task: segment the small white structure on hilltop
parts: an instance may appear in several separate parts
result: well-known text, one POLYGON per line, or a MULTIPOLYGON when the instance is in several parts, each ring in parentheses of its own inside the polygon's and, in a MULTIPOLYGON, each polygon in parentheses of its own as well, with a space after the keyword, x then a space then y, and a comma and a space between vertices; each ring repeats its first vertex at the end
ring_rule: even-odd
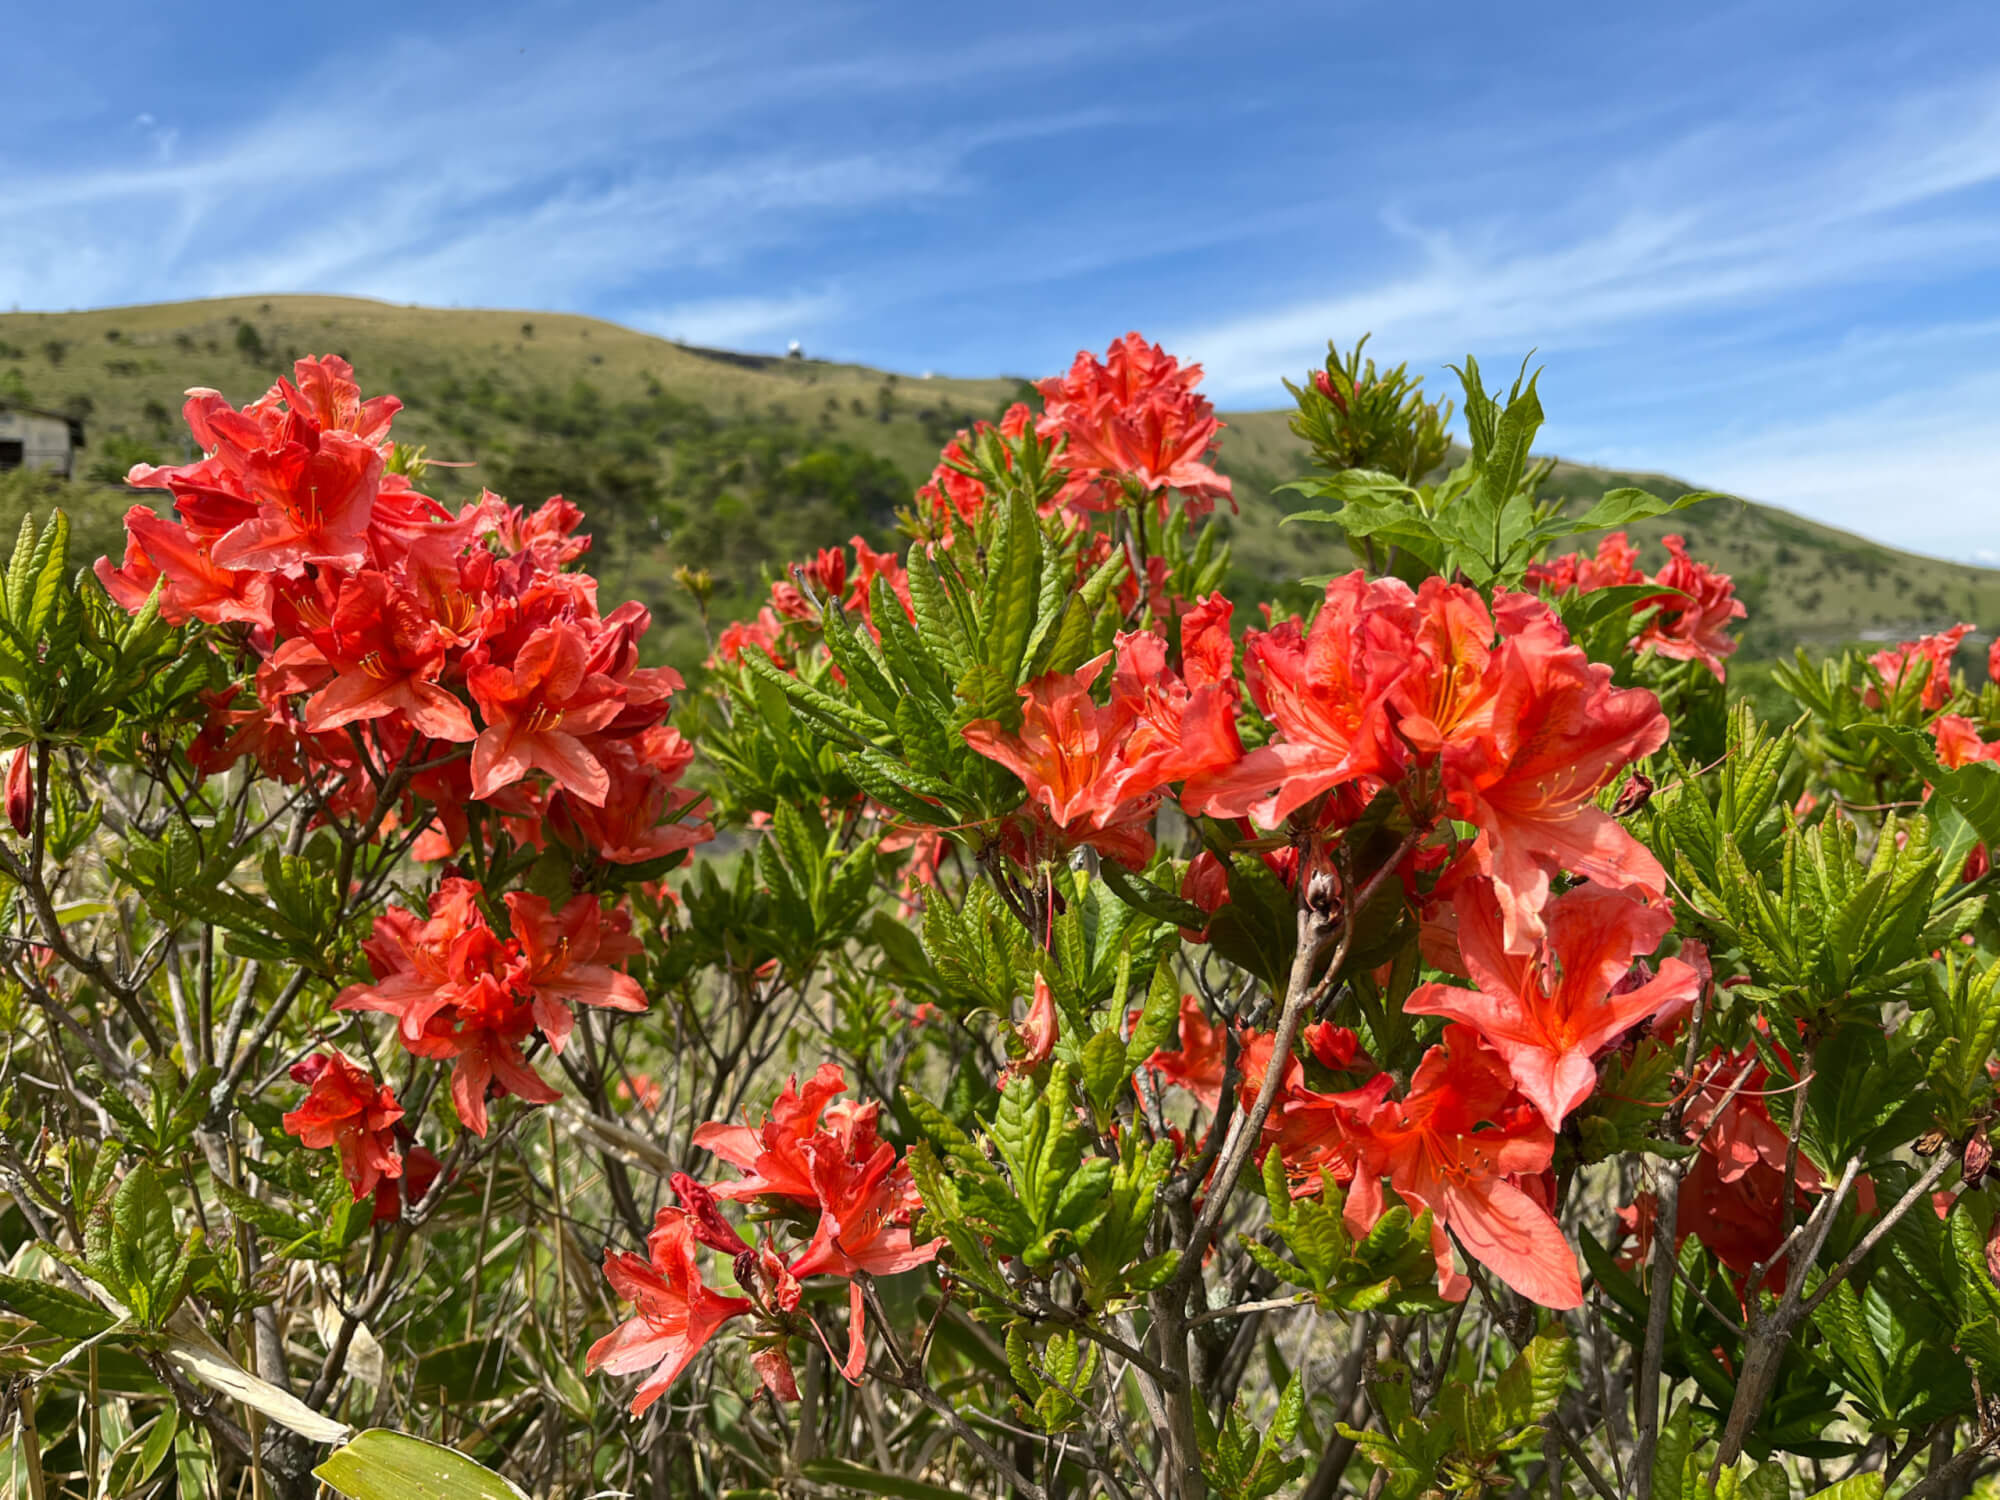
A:
POLYGON ((803 358, 802 345, 797 339, 789 341, 787 352, 787 357, 796 360, 803 358))
POLYGON ((81 421, 60 414, 22 406, 0 404, 0 471, 18 468, 38 469, 71 476, 75 454, 84 444, 84 433, 81 421))

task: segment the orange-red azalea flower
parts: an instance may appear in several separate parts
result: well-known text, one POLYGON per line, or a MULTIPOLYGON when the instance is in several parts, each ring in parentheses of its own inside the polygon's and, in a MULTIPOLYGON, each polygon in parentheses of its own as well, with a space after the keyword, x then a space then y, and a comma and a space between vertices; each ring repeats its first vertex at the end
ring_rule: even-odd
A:
POLYGON ((688 1213, 668 1205, 659 1209, 645 1259, 629 1252, 606 1251, 603 1271, 614 1292, 634 1306, 634 1315, 592 1345, 586 1356, 585 1373, 604 1371, 616 1375, 649 1372, 636 1391, 629 1410, 640 1414, 662 1395, 724 1323, 753 1309, 749 1298, 720 1295, 704 1284, 698 1263, 697 1240, 688 1213))
POLYGON ((466 681, 487 723, 473 746, 473 794, 482 800, 539 769, 583 801, 601 808, 609 791, 609 774, 583 738, 606 726, 621 711, 623 694, 609 676, 590 671, 585 637, 573 623, 557 620, 533 633, 509 666, 489 664, 471 667, 466 681))
POLYGON ((1545 914, 1547 936, 1537 952, 1523 956, 1506 951, 1500 905, 1490 880, 1476 879, 1461 885, 1457 898, 1459 946, 1476 989, 1436 984, 1422 985, 1404 1004, 1406 1013, 1446 1016, 1474 1027, 1506 1062, 1516 1086, 1554 1130, 1596 1088, 1596 1057, 1638 1022, 1692 999, 1700 984, 1698 972, 1675 957, 1664 961, 1655 977, 1633 989, 1618 991, 1635 958, 1652 952, 1673 925, 1672 914, 1663 906, 1646 906, 1604 887, 1587 883, 1553 900, 1545 914))
POLYGON ((281 1118, 284 1129, 312 1149, 336 1148, 356 1202, 374 1192, 382 1179, 400 1177, 404 1167, 394 1128, 404 1113, 392 1090, 337 1049, 311 1055, 290 1068, 292 1079, 309 1087, 305 1100, 281 1118))
POLYGON ((1471 1283, 1453 1264, 1447 1228, 1468 1253, 1521 1295, 1541 1305, 1562 1310, 1581 1305, 1582 1293, 1575 1257, 1547 1209, 1513 1180, 1545 1171, 1553 1158, 1553 1133, 1514 1088, 1506 1063, 1471 1027, 1453 1023, 1420 1063, 1403 1100, 1386 1099, 1371 1111, 1354 1113, 1350 1126, 1359 1162, 1344 1212, 1356 1234, 1371 1228, 1386 1206, 1380 1180, 1386 1178, 1406 1204, 1433 1212, 1433 1240, 1442 1294, 1462 1301, 1471 1283))

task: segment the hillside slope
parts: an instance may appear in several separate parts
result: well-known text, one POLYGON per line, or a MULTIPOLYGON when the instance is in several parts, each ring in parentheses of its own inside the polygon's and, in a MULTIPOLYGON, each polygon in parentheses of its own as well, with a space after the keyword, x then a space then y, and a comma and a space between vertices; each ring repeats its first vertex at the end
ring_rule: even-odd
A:
MULTIPOLYGON (((2000 571, 1907 553, 1774 507, 1734 497, 1714 499, 1631 529, 1650 568, 1665 559, 1659 537, 1682 534, 1694 555, 1731 573, 1750 613, 1743 629, 1743 655, 1768 659, 1800 645, 1821 648, 1855 642, 1901 639, 1964 620, 1988 625, 2000 620, 2000 571)), ((1287 412, 1230 413, 1223 444, 1235 472, 1268 489, 1301 471, 1306 448, 1289 430, 1287 412)), ((1700 487, 1670 476, 1558 462, 1543 492, 1581 502, 1594 501, 1608 489, 1631 485, 1671 498, 1700 487)), ((1261 538, 1246 538, 1243 547, 1261 552, 1261 538)), ((1287 546, 1298 527, 1288 527, 1280 536, 1287 546)))
MULTIPOLYGON (((606 590, 643 597, 658 612, 668 653, 686 661, 702 652, 700 622, 671 575, 682 563, 714 573, 718 615, 738 613, 758 594, 762 569, 858 532, 880 543, 953 430, 999 412, 1021 392, 1020 379, 909 378, 853 365, 697 349, 593 319, 550 313, 404 307, 344 297, 272 296, 78 312, 0 314, 0 398, 82 415, 89 442, 78 471, 109 481, 137 459, 162 461, 187 455, 178 409, 186 387, 212 386, 241 403, 304 353, 338 352, 352 360, 367 391, 393 390, 405 400, 397 435, 463 467, 433 469, 428 488, 450 501, 471 497, 482 484, 528 504, 560 489, 591 513, 606 590)), ((1768 507, 1737 500, 1712 502, 1640 530, 1648 540, 1679 529, 1698 553, 1735 573, 1751 610, 1746 655, 1905 633, 1959 619, 2000 619, 2000 572, 1912 556, 1768 507)), ((1240 580, 1271 585, 1342 567, 1346 551, 1323 528, 1279 526, 1293 499, 1275 491, 1304 470, 1304 449, 1276 411, 1228 414, 1220 465, 1235 478, 1243 513, 1232 521, 1240 580)), ((1618 483, 1682 493, 1681 481, 1561 464, 1550 483, 1556 493, 1592 497, 1618 483)), ((70 495, 89 542, 110 546, 127 497, 108 488, 70 495)))

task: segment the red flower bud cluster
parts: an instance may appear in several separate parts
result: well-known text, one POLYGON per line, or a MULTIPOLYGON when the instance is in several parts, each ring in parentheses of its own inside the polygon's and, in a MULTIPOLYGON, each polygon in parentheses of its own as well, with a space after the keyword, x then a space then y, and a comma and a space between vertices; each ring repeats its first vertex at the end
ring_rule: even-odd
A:
POLYGON ((310 1149, 336 1149, 356 1201, 376 1192, 380 1183, 403 1176, 404 1163, 394 1126, 405 1114, 390 1087, 378 1085, 372 1075, 343 1053, 335 1050, 313 1054, 291 1067, 289 1076, 308 1087, 308 1094, 298 1107, 282 1117, 283 1128, 310 1149))

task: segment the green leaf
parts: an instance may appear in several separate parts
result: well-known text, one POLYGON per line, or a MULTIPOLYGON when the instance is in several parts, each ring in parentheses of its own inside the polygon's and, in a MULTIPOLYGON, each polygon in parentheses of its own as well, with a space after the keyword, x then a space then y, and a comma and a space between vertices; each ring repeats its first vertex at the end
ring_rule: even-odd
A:
POLYGON ((175 1300, 173 1285, 181 1259, 181 1243, 174 1224, 172 1206, 155 1170, 143 1161, 129 1172, 112 1201, 113 1263, 125 1284, 114 1289, 139 1321, 155 1327, 163 1324, 175 1300))
POLYGON ((843 1459, 830 1458, 810 1461, 800 1466, 802 1476, 813 1482, 853 1493, 894 1497, 898 1500, 962 1500, 961 1492, 922 1481, 880 1471, 843 1459))
POLYGON ((10 1275, 0 1275, 0 1305, 65 1339, 81 1340, 97 1336, 113 1326, 117 1320, 109 1311, 97 1303, 59 1286, 10 1275))
POLYGON ((1714 492, 1692 492, 1668 501, 1636 487, 1622 487, 1607 491, 1597 503, 1573 521, 1576 532, 1618 529, 1643 520, 1680 510, 1710 499, 1726 498, 1714 492))
POLYGON ((1908 766, 1932 785, 1936 794, 1963 816, 1985 844, 2000 847, 2000 765, 1978 760, 1957 768, 1945 768, 1937 761, 1931 740, 1921 732, 1905 726, 1864 725, 1860 728, 1878 737, 1908 766))
POLYGON ((1127 1049, 1127 1059, 1130 1069, 1136 1070, 1155 1052, 1177 1037, 1181 990, 1171 957, 1163 954, 1158 961, 1140 1014, 1133 1026, 1127 1049))
POLYGON ((524 1492, 500 1475, 451 1449, 378 1427, 361 1433, 312 1470, 315 1476, 350 1500, 528 1500, 524 1492))
POLYGON ((1536 1335, 1501 1375, 1493 1388, 1494 1412, 1501 1430, 1493 1434, 1496 1440, 1507 1433, 1541 1421, 1556 1409, 1568 1381, 1574 1346, 1559 1326, 1552 1325, 1536 1335))
POLYGON ((1107 1112, 1131 1073, 1125 1044, 1114 1025, 1096 1033, 1082 1048, 1079 1059, 1079 1074, 1087 1092, 1100 1113, 1107 1112))
POLYGON ((37 532, 32 512, 24 514, 7 570, 5 595, 6 617, 18 633, 25 623, 34 573, 37 532))
POLYGON ((1209 916, 1195 904, 1110 860, 1100 864, 1099 877, 1123 902, 1150 917, 1192 930, 1199 930, 1208 926, 1209 916))
POLYGON ((1033 507, 1017 492, 1002 514, 989 557, 984 622, 986 630, 985 661, 1010 694, 1017 685, 1026 647, 1036 622, 1042 559, 1041 536, 1033 507))
POLYGON ((125 1496, 141 1490, 173 1448, 178 1426, 178 1410, 170 1405, 159 1415, 136 1430, 115 1452, 107 1469, 104 1492, 108 1496, 125 1496))
POLYGON ((1690 1461, 1695 1455, 1698 1446, 1694 1423, 1695 1413, 1692 1404, 1684 1402, 1674 1409, 1668 1421, 1659 1430, 1653 1468, 1653 1495, 1661 1497, 1681 1497, 1684 1493, 1684 1482, 1690 1461))

